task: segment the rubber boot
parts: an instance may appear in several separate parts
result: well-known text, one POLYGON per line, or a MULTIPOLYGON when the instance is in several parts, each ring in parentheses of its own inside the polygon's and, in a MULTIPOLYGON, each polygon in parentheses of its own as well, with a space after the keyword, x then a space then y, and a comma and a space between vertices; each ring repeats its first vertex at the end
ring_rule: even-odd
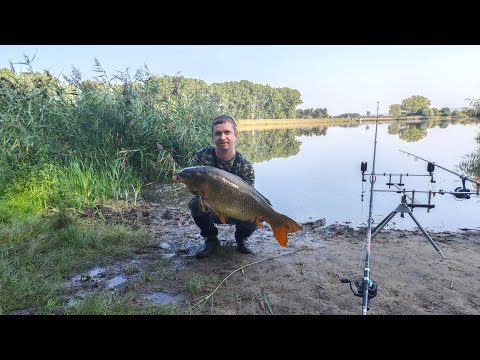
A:
POLYGON ((247 254, 252 253, 252 251, 247 245, 247 239, 245 238, 241 238, 243 239, 238 239, 236 240, 237 244, 237 251, 239 251, 241 253, 247 254))
POLYGON ((251 221, 241 221, 236 224, 235 239, 237 243, 237 250, 241 253, 248 254, 253 252, 247 245, 247 240, 250 235, 255 231, 257 227, 255 223, 251 221))
POLYGON ((218 233, 218 230, 215 226, 212 221, 209 213, 197 217, 193 217, 194 221, 200 229, 201 231, 200 235, 206 239, 204 249, 196 253, 196 258, 203 258, 208 256, 215 252, 220 243, 217 237, 218 233))
POLYGON ((212 238, 208 239, 208 237, 205 241, 205 245, 204 249, 196 253, 196 258, 200 259, 209 256, 215 252, 217 248, 220 244, 218 238, 212 238))

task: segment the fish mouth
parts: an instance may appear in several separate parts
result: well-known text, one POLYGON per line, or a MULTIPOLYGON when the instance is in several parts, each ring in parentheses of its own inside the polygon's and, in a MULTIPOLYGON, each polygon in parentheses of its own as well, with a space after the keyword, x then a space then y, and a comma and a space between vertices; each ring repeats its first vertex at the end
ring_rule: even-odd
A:
POLYGON ((173 176, 172 175, 172 180, 175 182, 179 182, 180 180, 179 176, 176 174, 173 176))

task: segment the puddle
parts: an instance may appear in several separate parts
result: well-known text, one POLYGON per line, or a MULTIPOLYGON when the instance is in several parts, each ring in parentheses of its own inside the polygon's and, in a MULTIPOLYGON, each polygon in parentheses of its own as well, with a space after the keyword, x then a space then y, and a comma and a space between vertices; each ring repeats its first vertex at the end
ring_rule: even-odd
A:
POLYGON ((121 275, 114 277, 108 281, 107 287, 110 289, 123 283, 128 280, 127 279, 125 276, 121 275))
POLYGON ((145 299, 149 300, 156 304, 165 304, 171 302, 177 303, 181 300, 180 299, 181 296, 172 296, 166 293, 160 292, 156 292, 158 293, 153 293, 145 296, 145 299))
POLYGON ((87 273, 86 273, 79 275, 74 276, 71 280, 72 283, 81 282, 93 282, 98 281, 98 276, 99 278, 101 274, 107 270, 104 268, 98 267, 91 270, 87 273))
POLYGON ((174 247, 169 243, 165 242, 160 242, 159 245, 160 249, 164 251, 163 254, 164 257, 170 258, 174 257, 176 255, 174 247))
POLYGON ((123 275, 112 276, 115 274, 113 273, 118 273, 118 269, 109 269, 101 267, 97 267, 83 274, 74 276, 67 284, 70 286, 78 286, 81 284, 90 284, 97 287, 103 284, 109 289, 111 289, 127 281, 127 277, 123 275))
POLYGON ((68 306, 75 306, 77 304, 77 300, 74 298, 72 298, 68 300, 67 305, 68 306))
POLYGON ((69 298, 69 299, 66 305, 68 306, 66 307, 72 307, 76 305, 80 302, 85 298, 86 294, 85 292, 79 292, 74 296, 69 298))
POLYGON ((105 271, 107 269, 103 268, 99 267, 100 268, 95 268, 89 272, 89 274, 92 278, 97 276, 105 271))
POLYGON ((170 243, 164 242, 163 241, 159 243, 159 247, 163 250, 172 250, 173 248, 173 247, 170 243))

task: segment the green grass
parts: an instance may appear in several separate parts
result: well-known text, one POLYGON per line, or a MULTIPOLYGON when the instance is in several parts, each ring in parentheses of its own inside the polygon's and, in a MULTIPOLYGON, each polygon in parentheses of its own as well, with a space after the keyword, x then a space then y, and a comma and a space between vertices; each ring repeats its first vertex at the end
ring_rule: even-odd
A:
POLYGON ((43 199, 39 197, 37 193, 24 190, 24 191, 12 192, 8 195, 0 199, 0 224, 4 223, 9 224, 16 220, 14 219, 23 220, 30 219, 41 213, 44 209, 43 199))
POLYGON ((84 299, 76 299, 76 304, 66 310, 66 314, 77 315, 125 315, 134 314, 131 308, 128 304, 129 302, 127 297, 119 297, 115 292, 104 292, 102 293, 86 295, 84 299))
MULTIPOLYGON (((90 268, 132 256, 135 250, 153 244, 151 236, 144 230, 135 231, 120 225, 110 225, 97 221, 80 220, 74 215, 108 200, 125 200, 125 206, 135 205, 143 183, 168 179, 178 169, 189 165, 194 151, 210 143, 210 119, 217 114, 218 102, 190 91, 188 96, 176 86, 176 77, 154 78, 147 72, 139 72, 132 80, 127 73, 119 73, 109 79, 97 61, 95 67, 100 76, 99 81, 83 81, 79 72, 74 69, 65 83, 47 73, 32 73, 28 58, 27 72, 20 73, 7 69, 0 70, 0 314, 27 309, 46 314, 57 313, 64 303, 61 286, 68 277, 90 268)), ((75 313, 129 313, 130 309, 122 299, 103 295, 85 299, 75 309, 75 313)), ((166 260, 162 260, 154 270, 140 273, 144 282, 169 277, 166 260)), ((148 310, 153 313, 174 312, 171 308, 153 307, 148 310)))
POLYGON ((74 305, 67 308, 64 313, 70 315, 176 315, 182 313, 181 309, 174 304, 151 305, 143 306, 135 305, 134 301, 134 296, 132 293, 122 294, 111 292, 99 292, 101 293, 87 295, 84 299, 77 299, 74 305))
POLYGON ((72 276, 93 266, 101 266, 117 260, 132 257, 137 249, 152 245, 154 241, 149 233, 143 229, 133 231, 121 225, 111 225, 85 220, 73 220, 63 213, 58 213, 53 216, 40 217, 30 220, 5 224, 0 224, 0 289, 0 314, 28 308, 42 309, 52 305, 52 300, 62 304, 64 300, 61 287, 65 280, 72 276))
POLYGON ((192 273, 187 280, 185 284, 184 289, 189 295, 196 296, 203 295, 213 290, 218 283, 218 277, 214 275, 200 275, 197 273, 192 273))
POLYGON ((237 253, 236 248, 236 247, 229 244, 225 245, 223 245, 219 246, 213 255, 214 256, 221 259, 226 260, 230 260, 235 257, 237 253))
POLYGON ((166 280, 172 273, 172 272, 166 269, 170 264, 171 263, 171 259, 167 257, 163 256, 159 261, 155 263, 155 268, 154 270, 155 278, 161 281, 166 280))
POLYGON ((133 79, 126 73, 121 72, 109 78, 97 62, 96 69, 103 74, 98 81, 83 81, 77 71, 66 77, 67 84, 49 75, 31 72, 18 74, 7 69, 0 69, 0 197, 4 189, 17 180, 28 179, 28 174, 34 169, 40 169, 49 162, 67 168, 70 162, 84 173, 84 177, 77 176, 69 181, 86 199, 94 195, 87 192, 103 188, 117 195, 122 189, 103 185, 109 179, 89 176, 88 171, 95 173, 104 171, 115 178, 117 184, 126 176, 135 176, 141 183, 168 179, 176 169, 184 167, 190 163, 193 151, 210 143, 210 119, 218 112, 218 103, 207 96, 201 96, 193 92, 172 91, 174 83, 178 80, 174 77, 152 80, 151 74, 139 74, 133 79), (92 188, 92 181, 100 185, 92 188))

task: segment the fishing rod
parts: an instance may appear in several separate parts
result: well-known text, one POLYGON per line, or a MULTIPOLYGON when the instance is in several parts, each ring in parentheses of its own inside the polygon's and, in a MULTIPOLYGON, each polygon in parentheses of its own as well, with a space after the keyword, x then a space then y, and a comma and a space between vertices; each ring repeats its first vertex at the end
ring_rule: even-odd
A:
MULTIPOLYGON (((413 156, 417 159, 423 160, 428 163, 427 168, 431 175, 434 170, 435 166, 436 166, 459 177, 462 181, 462 187, 458 187, 454 190, 453 195, 458 198, 469 199, 471 197, 468 195, 473 193, 465 187, 465 181, 471 181, 475 186, 477 191, 473 194, 479 195, 480 187, 480 183, 478 178, 473 179, 465 175, 459 174, 453 171, 435 163, 408 152, 403 150, 398 150, 401 152, 407 154, 407 156, 413 156)), ((432 181, 433 183, 433 176, 432 181)))
MULTIPOLYGON (((370 278, 370 257, 372 233, 372 226, 373 221, 372 217, 373 209, 373 204, 374 184, 376 180, 375 169, 378 127, 379 107, 379 102, 377 102, 377 113, 375 125, 374 147, 373 156, 373 164, 370 178, 371 186, 369 206, 369 214, 367 226, 366 243, 366 248, 364 272, 363 281, 358 280, 354 281, 357 288, 357 292, 354 291, 352 287, 352 281, 347 278, 341 278, 341 283, 350 283, 350 288, 355 296, 363 297, 362 306, 362 315, 366 315, 368 308, 369 310, 368 303, 369 299, 375 297, 377 294, 377 286, 372 278, 370 278)), ((361 165, 362 177, 362 181, 366 181, 364 178, 364 173, 367 169, 367 162, 362 162, 361 165)), ((362 196, 362 202, 363 200, 363 194, 362 196)))
POLYGON ((363 289, 362 315, 366 315, 368 308, 369 293, 369 289, 372 288, 376 295, 376 287, 374 287, 374 282, 370 278, 370 260, 372 220, 373 200, 375 177, 376 148, 377 146, 378 121, 379 113, 379 102, 377 102, 377 113, 375 126, 374 147, 372 167, 371 180, 371 188, 369 206, 369 214, 367 228, 366 244, 365 265, 364 269, 363 286, 361 290, 359 287, 359 292, 363 289))
MULTIPOLYGON (((450 194, 459 199, 470 199, 470 195, 474 194, 478 196, 480 193, 480 183, 477 178, 473 179, 467 176, 462 175, 408 152, 401 150, 400 151, 410 156, 411 155, 428 163, 427 168, 428 174, 419 174, 401 173, 397 174, 389 173, 375 173, 376 152, 378 127, 378 114, 379 104, 377 101, 377 117, 376 121, 373 158, 373 168, 370 177, 371 187, 370 192, 369 215, 367 225, 365 263, 363 281, 359 278, 354 282, 358 291, 354 291, 352 284, 352 280, 345 278, 339 279, 343 283, 349 283, 353 294, 363 298, 362 307, 362 315, 366 315, 368 309, 369 300, 377 295, 378 286, 370 276, 370 264, 371 242, 379 233, 393 218, 397 213, 403 218, 405 213, 409 215, 423 234, 443 259, 446 258, 435 242, 414 216, 412 212, 414 207, 426 208, 427 212, 436 206, 431 203, 432 198, 437 194, 441 195, 450 194), (460 177, 463 187, 457 187, 454 191, 434 190, 423 191, 415 190, 406 190, 401 177, 427 176, 431 178, 430 182, 435 183, 433 175, 436 166, 460 177), (376 227, 372 229, 373 195, 376 191, 381 192, 389 192, 402 194, 400 204, 381 221, 376 227), (388 176, 389 178, 387 183, 389 190, 379 189, 374 189, 374 185, 377 176, 388 176), (428 200, 426 204, 419 203, 415 197, 416 194, 428 194, 428 200), (470 181, 476 185, 476 192, 470 190, 466 188, 465 181, 470 181), (392 181, 392 176, 399 176, 398 182, 392 181), (395 186, 396 190, 390 190, 391 186, 395 186), (411 203, 406 202, 408 197, 411 203)), ((367 162, 361 162, 362 183, 367 181, 365 177, 367 169, 367 162)), ((361 199, 363 203, 363 194, 365 190, 362 185, 362 192, 361 199)))

